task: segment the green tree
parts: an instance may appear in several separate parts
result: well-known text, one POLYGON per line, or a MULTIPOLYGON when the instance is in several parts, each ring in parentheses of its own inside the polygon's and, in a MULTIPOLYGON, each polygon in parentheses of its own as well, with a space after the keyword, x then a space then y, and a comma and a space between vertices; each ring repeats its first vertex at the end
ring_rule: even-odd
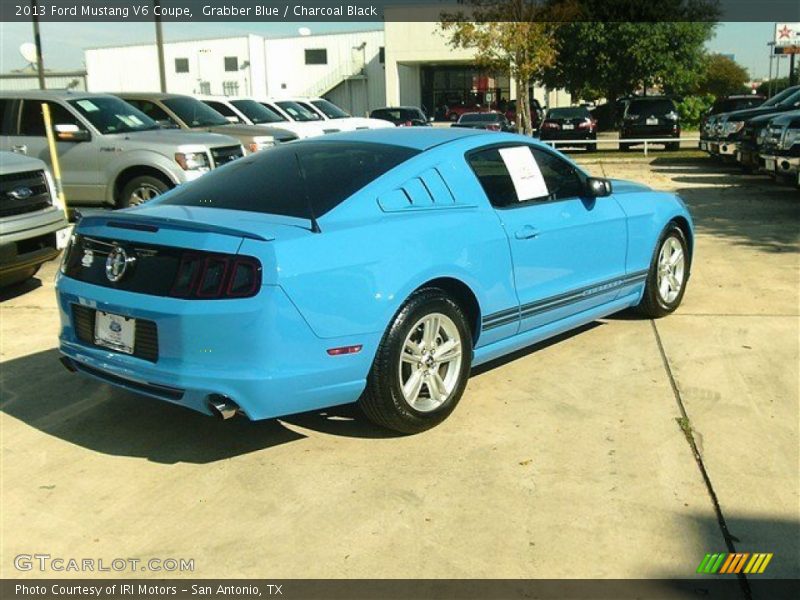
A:
POLYGON ((714 54, 707 57, 705 73, 698 86, 698 92, 711 94, 718 98, 733 94, 747 93, 746 83, 749 79, 749 75, 746 69, 730 58, 719 54, 714 54))
POLYGON ((566 89, 576 96, 589 100, 604 98, 610 102, 644 88, 658 87, 666 93, 682 94, 695 89, 704 72, 705 43, 712 37, 718 12, 718 0, 661 0, 657 2, 642 2, 638 0, 579 0, 581 17, 557 30, 556 41, 559 60, 544 70, 542 81, 550 87, 566 89))
POLYGON ((529 136, 532 132, 532 126, 529 97, 527 92, 530 82, 539 77, 546 68, 552 66, 557 58, 556 43, 556 33, 563 23, 576 13, 573 1, 554 2, 530 0, 466 0, 462 3, 469 6, 468 12, 442 13, 440 26, 449 37, 449 44, 455 48, 467 48, 475 50, 475 63, 490 72, 510 72, 517 89, 517 116, 520 128, 529 136))

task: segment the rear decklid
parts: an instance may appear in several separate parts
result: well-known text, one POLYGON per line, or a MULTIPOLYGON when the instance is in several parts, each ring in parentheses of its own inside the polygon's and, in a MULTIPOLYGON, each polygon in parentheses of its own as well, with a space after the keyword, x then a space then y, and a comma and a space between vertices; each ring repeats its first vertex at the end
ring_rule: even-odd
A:
POLYGON ((214 208, 168 205, 144 205, 135 209, 83 217, 77 227, 73 243, 65 259, 65 275, 90 284, 134 292, 160 296, 174 295, 174 288, 182 264, 191 261, 211 260, 231 263, 244 254, 257 259, 261 267, 261 281, 269 283, 274 281, 276 269, 272 242, 277 239, 288 239, 309 234, 307 222, 301 219, 276 215, 214 208), (114 259, 126 263, 124 276, 116 278, 108 276, 109 261, 114 259), (241 251, 244 242, 249 242, 246 253, 241 251))

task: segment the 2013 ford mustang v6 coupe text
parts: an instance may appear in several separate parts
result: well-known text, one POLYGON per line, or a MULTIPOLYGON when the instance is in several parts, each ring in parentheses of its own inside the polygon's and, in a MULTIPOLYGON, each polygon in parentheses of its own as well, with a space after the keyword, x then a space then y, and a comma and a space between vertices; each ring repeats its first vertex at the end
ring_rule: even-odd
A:
POLYGON ((56 283, 61 321, 60 347, 66 367, 112 384, 209 414, 262 419, 358 401, 370 420, 399 432, 418 432, 438 424, 454 410, 472 367, 634 305, 651 318, 667 315, 681 303, 688 278, 693 245, 692 220, 680 198, 633 183, 593 178, 558 152, 523 136, 479 131, 411 128, 336 134, 277 147, 233 162, 137 208, 82 218, 73 236, 56 283))

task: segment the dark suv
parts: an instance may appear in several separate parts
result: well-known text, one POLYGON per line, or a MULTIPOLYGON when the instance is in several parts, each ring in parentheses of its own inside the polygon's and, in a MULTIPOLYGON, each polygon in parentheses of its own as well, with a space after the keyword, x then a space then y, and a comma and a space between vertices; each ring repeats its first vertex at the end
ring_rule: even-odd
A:
MULTIPOLYGON (((638 97, 631 100, 625 110, 622 127, 620 134, 620 140, 645 138, 663 140, 667 150, 679 150, 680 127, 679 118, 675 104, 671 98, 653 96, 655 97, 638 97), (672 142, 666 140, 677 140, 672 142)), ((626 143, 620 142, 620 150, 626 151, 639 142, 626 143)))
POLYGON ((709 143, 714 140, 715 135, 716 117, 721 114, 735 111, 748 109, 757 107, 764 103, 766 98, 762 95, 753 94, 743 95, 732 95, 716 100, 711 107, 701 119, 699 128, 700 132, 700 137, 699 148, 705 151, 709 151, 709 143))

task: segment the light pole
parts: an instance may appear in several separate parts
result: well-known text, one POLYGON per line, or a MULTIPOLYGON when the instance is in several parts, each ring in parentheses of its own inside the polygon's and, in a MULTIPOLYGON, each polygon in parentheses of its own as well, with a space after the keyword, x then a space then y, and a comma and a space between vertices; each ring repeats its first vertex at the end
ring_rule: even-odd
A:
POLYGON ((34 42, 36 50, 36 55, 37 71, 39 87, 42 90, 46 89, 43 62, 41 42, 38 14, 38 0, 31 0, 33 29, 34 35, 34 42))
POLYGON ((164 55, 162 25, 160 13, 160 0, 154 0, 154 14, 156 34, 156 40, 160 82, 160 91, 165 94, 166 91, 166 81, 164 55))

